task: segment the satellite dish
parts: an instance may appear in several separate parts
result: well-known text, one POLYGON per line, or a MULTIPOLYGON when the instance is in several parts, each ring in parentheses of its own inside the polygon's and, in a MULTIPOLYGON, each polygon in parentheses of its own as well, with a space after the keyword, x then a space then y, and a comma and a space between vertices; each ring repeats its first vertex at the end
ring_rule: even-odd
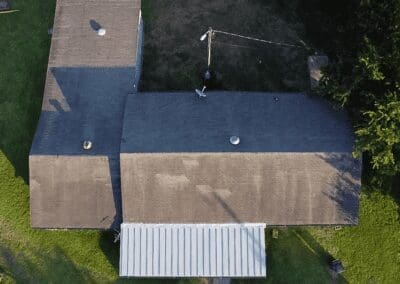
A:
POLYGON ((207 96, 204 92, 206 88, 206 86, 204 86, 202 90, 196 89, 195 90, 195 91, 199 98, 205 98, 207 96))
POLYGON ((204 41, 206 38, 208 34, 208 30, 207 32, 203 34, 200 38, 201 41, 204 41))

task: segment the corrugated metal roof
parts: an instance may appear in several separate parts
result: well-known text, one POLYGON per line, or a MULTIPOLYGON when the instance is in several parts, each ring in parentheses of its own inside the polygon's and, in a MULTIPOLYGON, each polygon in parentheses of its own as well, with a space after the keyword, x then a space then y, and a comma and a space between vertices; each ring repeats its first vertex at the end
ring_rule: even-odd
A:
POLYGON ((147 224, 125 223, 121 225, 120 254, 120 276, 125 277, 246 277, 250 278, 257 277, 266 277, 266 264, 264 224, 147 224))

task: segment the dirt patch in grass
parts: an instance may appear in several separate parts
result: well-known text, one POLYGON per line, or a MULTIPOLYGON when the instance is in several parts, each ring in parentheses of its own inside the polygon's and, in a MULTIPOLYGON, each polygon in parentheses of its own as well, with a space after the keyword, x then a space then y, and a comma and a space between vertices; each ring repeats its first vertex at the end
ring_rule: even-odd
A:
MULTIPOLYGON (((303 24, 296 13, 296 4, 286 1, 241 0, 237 1, 210 0, 177 0, 173 1, 153 0, 142 0, 145 25, 143 73, 141 83, 141 90, 148 91, 188 90, 198 87, 202 84, 201 75, 207 67, 207 43, 199 40, 200 36, 210 27, 216 29, 274 41, 301 45, 300 40, 305 40, 303 24)), ((300 91, 308 88, 306 60, 310 51, 304 48, 291 48, 265 44, 217 34, 214 39, 212 58, 212 68, 215 72, 217 80, 215 88, 223 90, 283 91, 300 91)))

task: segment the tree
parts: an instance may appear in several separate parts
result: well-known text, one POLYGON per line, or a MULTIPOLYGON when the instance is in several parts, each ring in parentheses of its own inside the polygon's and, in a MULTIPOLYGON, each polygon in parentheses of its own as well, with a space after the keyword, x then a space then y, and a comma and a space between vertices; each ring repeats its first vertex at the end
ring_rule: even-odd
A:
POLYGON ((397 96, 393 94, 387 95, 388 102, 383 104, 377 103, 374 110, 368 111, 364 113, 366 123, 356 130, 357 140, 355 154, 359 156, 363 152, 367 152, 371 154, 371 163, 374 170, 378 170, 385 175, 393 176, 400 171, 400 101, 397 96))
POLYGON ((318 93, 331 99, 341 106, 349 110, 355 124, 357 137, 355 149, 355 155, 359 156, 364 153, 376 175, 382 177, 394 176, 400 173, 400 0, 372 1, 357 1, 350 11, 346 8, 346 16, 353 15, 345 20, 345 28, 335 32, 336 40, 328 52, 334 63, 324 70, 324 75, 318 93))

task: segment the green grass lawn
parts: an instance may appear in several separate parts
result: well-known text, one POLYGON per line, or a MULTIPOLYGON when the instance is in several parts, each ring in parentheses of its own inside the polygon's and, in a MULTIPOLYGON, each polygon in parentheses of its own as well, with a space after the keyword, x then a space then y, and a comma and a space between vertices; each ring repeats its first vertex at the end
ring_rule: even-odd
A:
MULTIPOLYGON (((14 2, 19 12, 12 14, 0 14, 0 282, 49 282, 58 283, 109 282, 118 281, 118 246, 112 243, 112 233, 93 231, 57 231, 31 230, 29 221, 28 155, 40 110, 50 41, 47 29, 52 26, 55 0, 20 0, 14 2)), ((273 239, 270 230, 267 231, 268 283, 327 283, 336 282, 365 283, 400 283, 400 225, 398 204, 389 196, 377 192, 362 195, 359 226, 337 230, 330 228, 296 228, 279 231, 278 239, 273 239), (342 259, 346 268, 343 277, 333 278, 327 269, 327 260, 331 257, 342 259)), ((146 15, 150 17, 154 1, 146 1, 146 15)), ((146 84, 155 84, 157 78, 145 74, 146 84)), ((191 84, 189 79, 183 86, 191 84)), ((142 282, 157 282, 151 280, 142 282)))

